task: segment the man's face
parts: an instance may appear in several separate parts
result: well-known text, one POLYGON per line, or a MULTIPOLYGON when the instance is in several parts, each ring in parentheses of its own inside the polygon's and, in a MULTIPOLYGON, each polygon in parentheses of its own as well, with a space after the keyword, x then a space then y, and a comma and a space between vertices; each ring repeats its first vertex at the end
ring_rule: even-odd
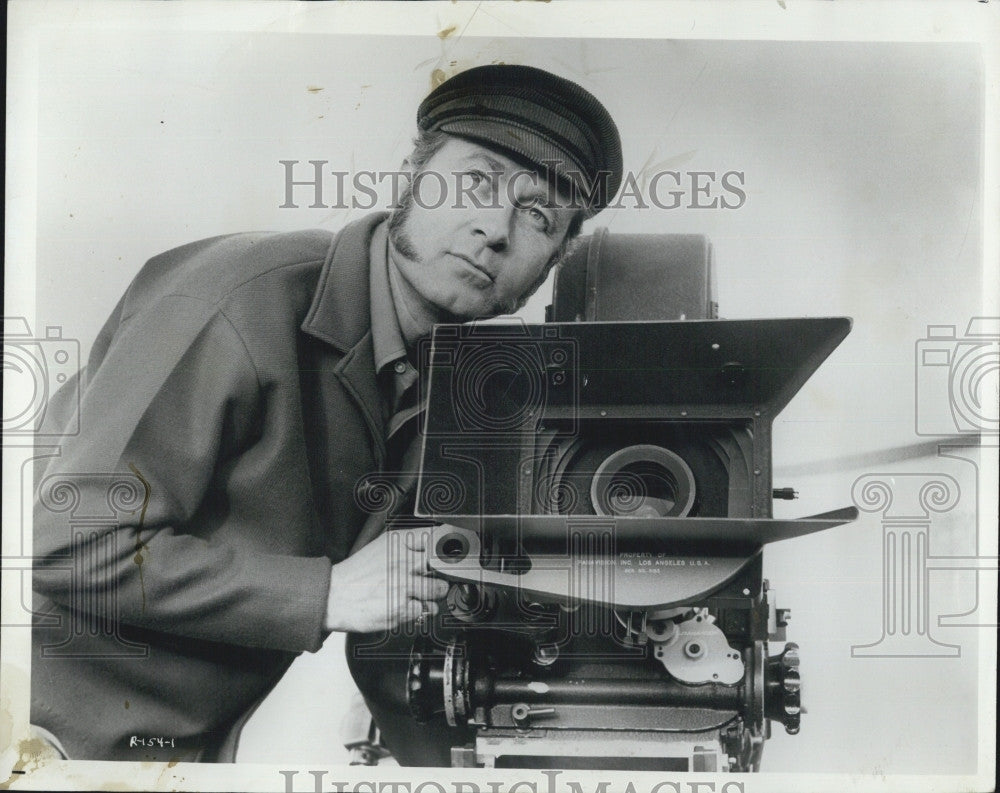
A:
POLYGON ((432 313, 462 321, 515 311, 524 294, 535 285, 562 244, 575 212, 542 177, 486 146, 450 136, 425 165, 412 184, 412 192, 391 227, 391 260, 401 276, 432 313))

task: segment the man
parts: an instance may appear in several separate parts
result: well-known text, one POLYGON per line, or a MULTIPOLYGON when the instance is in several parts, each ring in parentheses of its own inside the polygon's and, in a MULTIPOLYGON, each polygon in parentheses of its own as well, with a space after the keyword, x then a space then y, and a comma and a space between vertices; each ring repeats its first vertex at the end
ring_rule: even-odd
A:
MULTIPOLYGON (((467 71, 440 85, 420 104, 417 147, 406 163, 410 184, 397 209, 352 223, 335 237, 323 231, 234 235, 195 242, 151 259, 130 286, 94 343, 82 391, 78 433, 37 474, 32 722, 71 759, 231 760, 239 727, 302 650, 317 651, 330 631, 381 631, 435 612, 448 586, 428 574, 422 541, 416 532, 402 538, 409 554, 388 555, 388 536, 366 513, 356 491, 368 473, 398 469, 412 438, 417 386, 412 351, 438 321, 467 321, 514 310, 541 284, 587 216, 606 206, 621 181, 621 149, 614 122, 596 99, 572 82, 527 66, 487 66, 467 71)), ((66 410, 57 395, 51 411, 66 410)))

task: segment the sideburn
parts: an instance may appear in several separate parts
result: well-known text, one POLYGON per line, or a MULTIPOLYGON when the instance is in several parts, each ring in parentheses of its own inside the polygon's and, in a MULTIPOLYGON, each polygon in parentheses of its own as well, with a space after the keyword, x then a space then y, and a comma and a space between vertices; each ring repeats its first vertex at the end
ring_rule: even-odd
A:
POLYGON ((408 182, 400 198, 399 205, 393 209, 389 219, 388 232, 390 243, 402 256, 413 261, 420 263, 421 259, 405 229, 405 225, 413 207, 412 182, 408 182))

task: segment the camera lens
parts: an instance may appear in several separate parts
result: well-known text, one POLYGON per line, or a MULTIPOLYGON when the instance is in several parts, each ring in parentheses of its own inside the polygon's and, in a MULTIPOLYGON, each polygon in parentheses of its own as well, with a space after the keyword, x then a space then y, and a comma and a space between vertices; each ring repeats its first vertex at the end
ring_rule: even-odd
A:
POLYGON ((608 456, 596 470, 591 487, 591 502, 597 514, 639 517, 682 517, 689 513, 693 505, 695 493, 694 477, 689 467, 678 455, 660 446, 643 444, 626 447, 608 456))
POLYGON ((625 466, 614 475, 607 487, 606 498, 614 514, 633 514, 650 517, 669 515, 676 505, 676 484, 669 472, 655 463, 645 461, 625 466))

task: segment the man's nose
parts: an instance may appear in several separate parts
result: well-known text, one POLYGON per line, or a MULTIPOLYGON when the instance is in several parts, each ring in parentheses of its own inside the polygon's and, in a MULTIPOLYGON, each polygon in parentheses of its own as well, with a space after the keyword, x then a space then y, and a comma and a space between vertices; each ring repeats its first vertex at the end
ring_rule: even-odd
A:
POLYGON ((509 243, 510 229, 513 207, 492 205, 480 208, 473 222, 473 233, 483 236, 485 245, 495 252, 500 252, 506 249, 509 243))

